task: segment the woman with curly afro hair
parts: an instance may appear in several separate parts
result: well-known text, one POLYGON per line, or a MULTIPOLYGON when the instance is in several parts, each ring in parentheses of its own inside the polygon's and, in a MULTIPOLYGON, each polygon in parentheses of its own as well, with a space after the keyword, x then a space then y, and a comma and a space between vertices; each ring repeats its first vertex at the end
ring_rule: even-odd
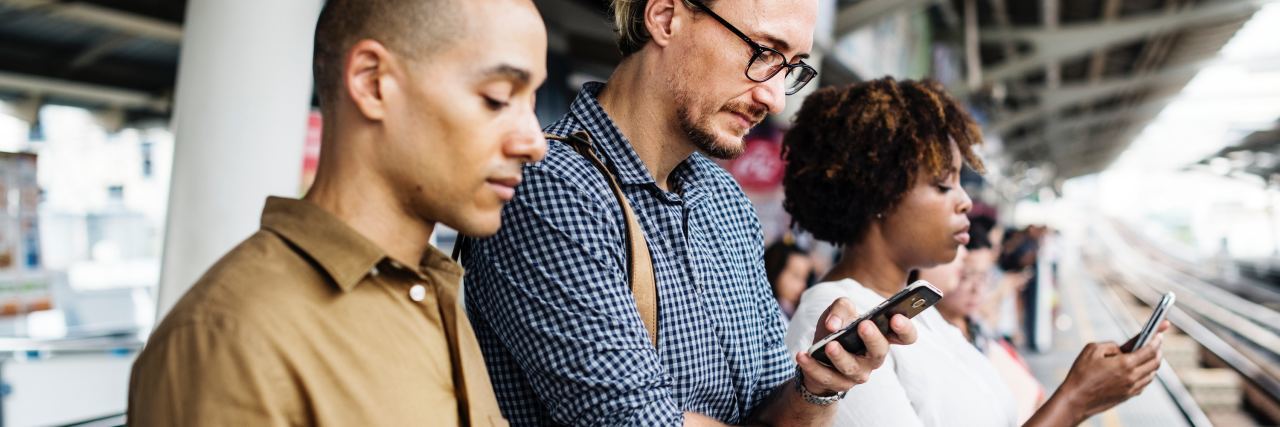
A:
MULTIPOLYGON (((967 214, 973 203, 958 182, 963 165, 982 171, 982 163, 973 150, 983 140, 975 122, 937 83, 928 81, 897 81, 888 77, 851 86, 820 89, 807 97, 783 143, 786 163, 784 206, 796 224, 818 238, 844 247, 842 257, 821 283, 804 292, 785 339, 791 351, 806 351, 815 338, 814 322, 833 301, 846 298, 864 313, 905 287, 909 271, 949 263, 969 240, 967 214)), ((986 357, 966 341, 961 332, 930 308, 912 319, 918 334, 915 344, 892 346, 882 368, 874 372, 866 383, 849 391, 838 410, 836 426, 1013 426, 1025 421, 1027 425, 1074 425, 1139 393, 1153 378, 1159 363, 1160 337, 1135 352, 1111 342, 1086 345, 1059 390, 1027 420, 1017 419, 1014 398, 986 357)), ((863 322, 857 333, 865 336, 875 328, 872 322, 863 322)), ((840 343, 832 342, 818 351, 832 352, 840 343)))

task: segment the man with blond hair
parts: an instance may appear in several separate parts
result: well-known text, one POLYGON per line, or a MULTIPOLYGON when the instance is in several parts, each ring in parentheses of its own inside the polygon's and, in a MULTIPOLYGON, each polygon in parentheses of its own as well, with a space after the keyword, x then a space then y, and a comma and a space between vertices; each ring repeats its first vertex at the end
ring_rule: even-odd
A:
MULTIPOLYGON (((614 0, 613 7, 623 60, 607 83, 587 82, 566 117, 546 128, 553 137, 546 160, 526 166, 520 193, 504 210, 504 228, 493 237, 474 241, 464 264, 468 267, 467 302, 505 416, 515 425, 616 425, 661 426, 761 423, 772 425, 826 425, 835 413, 834 403, 882 363, 890 342, 912 343, 915 331, 908 318, 894 317, 889 340, 867 322, 857 329, 869 348, 865 355, 850 354, 835 342, 823 349, 834 365, 826 366, 804 353, 787 355, 779 309, 764 274, 761 227, 752 206, 736 183, 711 158, 731 159, 743 152, 743 136, 770 113, 781 113, 786 98, 814 79, 816 71, 806 64, 817 13, 816 0, 762 1, 614 0), (644 288, 651 267, 654 295, 644 288)), ((820 336, 839 329, 858 316, 851 302, 838 299, 815 328, 820 336)))

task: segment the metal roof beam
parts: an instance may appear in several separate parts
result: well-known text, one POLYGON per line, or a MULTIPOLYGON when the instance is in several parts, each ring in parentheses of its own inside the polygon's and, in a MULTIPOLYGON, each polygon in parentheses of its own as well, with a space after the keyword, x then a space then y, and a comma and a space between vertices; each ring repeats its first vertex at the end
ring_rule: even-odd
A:
POLYGON ((1052 164, 1061 176, 1072 177, 1084 174, 1079 171, 1093 171, 1100 170, 1106 165, 1097 165, 1102 161, 1110 162, 1120 155, 1129 144, 1114 143, 1129 137, 1127 134, 1108 139, 1101 143, 1085 140, 1066 142, 1054 145, 1031 147, 1011 152, 1014 158, 1025 161, 1039 162, 1052 164))
POLYGON ((169 106, 167 100, 142 92, 105 87, 34 76, 18 74, 0 71, 0 90, 6 90, 49 98, 64 98, 107 105, 112 107, 145 109, 153 111, 166 111, 169 106))
POLYGON ((182 37, 182 25, 162 20, 121 11, 88 3, 51 0, 0 0, 0 4, 19 9, 43 12, 51 16, 104 28, 123 33, 162 41, 180 45, 182 37))
MULTIPOLYGON (((1098 50, 1093 53, 1089 62, 1087 74, 1087 79, 1091 81, 1096 81, 1100 80, 1105 69, 1107 52, 1104 50, 1098 50)), ((1121 3, 1120 0, 1104 0, 1101 21, 1108 24, 1118 18, 1121 3)))
POLYGON ((921 8, 936 3, 942 0, 863 0, 840 9, 836 17, 835 32, 838 38, 864 26, 875 22, 893 13, 903 10, 921 8))
POLYGON ((990 83, 1016 77, 1051 62, 1086 54, 1101 47, 1106 47, 1164 32, 1168 32, 1203 23, 1243 17, 1254 12, 1263 4, 1275 0, 1227 0, 1174 12, 1160 12, 1113 22, 1100 22, 1062 26, 1058 30, 1034 29, 1016 29, 987 31, 983 35, 983 40, 991 42, 1021 41, 1033 44, 1033 53, 1028 56, 1007 61, 988 70, 984 75, 984 81, 990 83))
POLYGON ((115 35, 104 38, 76 55, 69 63, 67 67, 72 70, 84 68, 96 62, 103 57, 131 42, 136 40, 134 36, 122 35, 115 35))
POLYGON ((1047 124, 1046 129, 1038 134, 1016 139, 1006 139, 1006 147, 1033 146, 1067 138, 1075 138, 1081 135, 1083 131, 1100 125, 1115 124, 1126 126, 1139 122, 1143 122, 1158 114, 1172 101, 1172 96, 1155 99, 1150 99, 1145 102, 1095 111, 1085 115, 1052 122, 1047 124))
POLYGON ((1191 78, 1210 61, 1201 61, 1164 69, 1148 74, 1115 78, 1100 81, 1062 86, 1055 89, 1045 88, 1040 90, 1040 105, 1015 112, 1007 118, 997 121, 990 126, 991 132, 1002 133, 1038 119, 1064 107, 1082 104, 1125 92, 1172 83, 1191 78))
POLYGON ((1097 126, 1102 124, 1113 123, 1120 120, 1135 121, 1150 118, 1161 112, 1172 100, 1177 94, 1168 94, 1170 95, 1146 98, 1142 102, 1094 111, 1089 114, 1062 120, 1050 122, 1047 127, 1047 135, 1054 135, 1097 126))

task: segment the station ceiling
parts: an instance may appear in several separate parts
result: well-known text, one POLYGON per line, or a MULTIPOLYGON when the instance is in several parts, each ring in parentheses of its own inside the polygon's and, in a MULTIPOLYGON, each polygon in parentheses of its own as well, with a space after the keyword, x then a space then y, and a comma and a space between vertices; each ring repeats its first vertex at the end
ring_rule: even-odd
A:
MULTIPOLYGON (((1056 176, 1064 178, 1097 172, 1109 165, 1204 65, 1213 58, 1265 0, 837 0, 833 38, 859 30, 886 16, 903 11, 925 10, 957 44, 965 44, 966 21, 976 25, 976 67, 982 71, 965 86, 952 89, 986 112, 986 133, 1001 136, 1006 161, 1053 165, 1056 176)), ((179 0, 0 0, 0 97, 22 100, 37 97, 42 101, 122 110, 132 117, 166 117, 171 109, 186 1, 179 0)), ((551 45, 582 65, 607 70, 618 60, 604 0, 535 0, 553 33, 551 45)), ((821 65, 823 84, 848 83, 860 78, 828 54, 821 65)))
MULTIPOLYGON (((1244 0, 838 0, 832 39, 862 29, 893 13, 916 10, 927 11, 941 33, 959 45, 965 45, 967 22, 975 24, 978 77, 970 84, 951 89, 985 112, 986 132, 1002 139, 1004 162, 1052 166, 1051 172, 1057 180, 1103 171, 1137 135, 1227 43, 1264 1, 1244 0)), ((569 57, 611 66, 618 58, 606 19, 607 0, 536 0, 550 26, 565 35, 569 57)), ((861 78, 828 54, 821 65, 821 84, 849 83, 861 78)))
MULTIPOLYGON (((1224 46, 1263 2, 1246 0, 976 0, 980 37, 981 79, 971 100, 986 107, 990 119, 986 131, 1001 136, 1007 156, 1013 161, 1054 164, 1059 179, 1100 172, 1119 156, 1143 129, 1224 46)), ((963 9, 966 0, 951 0, 947 6, 963 9)))
POLYGON ((0 97, 19 100, 37 97, 43 102, 54 102, 96 108, 120 109, 134 116, 168 116, 175 81, 185 1, 160 0, 60 1, 50 0, 0 0, 0 97))

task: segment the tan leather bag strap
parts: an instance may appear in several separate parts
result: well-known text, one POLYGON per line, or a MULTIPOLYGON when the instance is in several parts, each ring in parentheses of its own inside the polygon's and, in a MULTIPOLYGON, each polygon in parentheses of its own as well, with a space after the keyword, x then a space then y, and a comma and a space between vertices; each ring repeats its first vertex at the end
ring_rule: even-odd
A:
POLYGON ((578 131, 568 136, 562 136, 547 134, 547 138, 567 143, 592 163, 608 181, 616 199, 621 207, 626 223, 627 252, 629 272, 629 284, 641 319, 649 334, 651 341, 655 348, 658 346, 658 299, 655 276, 650 252, 643 231, 633 210, 616 178, 595 153, 589 134, 584 131, 578 131))

